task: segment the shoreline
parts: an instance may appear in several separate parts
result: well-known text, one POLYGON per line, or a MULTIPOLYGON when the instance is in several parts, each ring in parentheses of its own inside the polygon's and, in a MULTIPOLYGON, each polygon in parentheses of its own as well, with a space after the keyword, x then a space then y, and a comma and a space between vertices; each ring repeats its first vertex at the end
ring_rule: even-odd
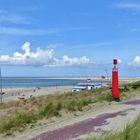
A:
MULTIPOLYGON (((5 91, 5 93, 2 98, 3 98, 3 102, 18 101, 24 99, 28 99, 34 97, 45 96, 51 94, 62 94, 67 92, 71 92, 72 90, 73 85, 65 85, 67 86, 63 85, 65 86, 56 86, 40 87, 13 87, 7 88, 9 87, 5 88, 4 86, 3 91, 4 93, 5 91)), ((120 85, 134 82, 138 81, 140 79, 119 79, 119 83, 120 85)))
MULTIPOLYGON (((26 89, 41 88, 55 87, 58 86, 75 86, 77 83, 82 82, 82 83, 87 82, 93 82, 91 83, 102 82, 100 83, 105 82, 105 83, 107 82, 111 83, 111 80, 113 79, 106 79, 108 78, 103 79, 99 78, 36 78, 38 77, 34 78, 25 78, 27 77, 23 78, 18 77, 16 78, 13 77, 9 78, 2 78, 2 80, 13 80, 11 79, 15 80, 19 80, 20 83, 20 80, 45 80, 49 79, 47 80, 72 80, 70 81, 74 80, 78 82, 72 83, 67 83, 66 81, 66 84, 62 83, 64 84, 57 84, 57 82, 59 83, 59 81, 56 81, 55 83, 49 85, 45 84, 47 85, 35 84, 37 83, 33 84, 32 85, 32 81, 30 86, 28 85, 24 85, 24 82, 22 86, 22 82, 21 85, 17 85, 13 84, 9 85, 4 84, 7 82, 5 81, 2 84, 2 89, 26 89)), ((133 82, 140 81, 140 78, 119 78, 119 83, 122 84, 129 83, 133 82)), ((47 82, 48 81, 44 82, 47 83, 47 82)))
MULTIPOLYGON (((58 79, 62 80, 60 79, 65 80, 85 80, 89 79, 94 80, 102 80, 100 79, 105 80, 111 80, 111 77, 110 77, 103 79, 100 77, 92 77, 88 76, 86 77, 2 77, 2 79, 58 79)), ((134 80, 135 79, 140 80, 140 77, 121 77, 120 75, 119 79, 124 80, 134 80)))

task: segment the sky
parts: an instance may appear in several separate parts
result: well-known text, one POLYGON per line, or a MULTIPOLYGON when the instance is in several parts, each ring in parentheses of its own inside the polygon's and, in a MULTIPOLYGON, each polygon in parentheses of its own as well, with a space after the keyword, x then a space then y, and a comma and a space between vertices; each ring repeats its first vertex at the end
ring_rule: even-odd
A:
POLYGON ((21 1, 17 0, 0 0, 0 63, 2 70, 2 76, 54 76, 58 76, 62 77, 67 76, 79 77, 80 76, 93 77, 105 75, 107 71, 110 77, 113 66, 112 62, 114 58, 117 58, 119 63, 118 66, 120 76, 129 76, 140 77, 140 5, 140 1, 136 0, 62 0, 25 0, 21 1))

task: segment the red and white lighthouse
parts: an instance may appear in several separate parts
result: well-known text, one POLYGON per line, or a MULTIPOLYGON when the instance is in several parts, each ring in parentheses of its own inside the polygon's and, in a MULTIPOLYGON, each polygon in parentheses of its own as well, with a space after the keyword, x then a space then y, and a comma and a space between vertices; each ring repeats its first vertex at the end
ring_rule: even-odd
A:
POLYGON ((120 98, 119 86, 118 77, 118 73, 117 62, 118 64, 117 59, 114 59, 113 61, 114 67, 112 73, 112 97, 115 99, 119 100, 120 98))

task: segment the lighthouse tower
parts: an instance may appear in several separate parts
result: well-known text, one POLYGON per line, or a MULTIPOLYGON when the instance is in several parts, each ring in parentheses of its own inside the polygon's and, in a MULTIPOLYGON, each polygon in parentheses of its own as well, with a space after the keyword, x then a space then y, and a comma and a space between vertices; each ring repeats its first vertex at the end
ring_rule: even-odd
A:
POLYGON ((114 67, 112 73, 112 97, 117 100, 121 99, 120 98, 119 88, 118 79, 118 75, 117 62, 118 64, 117 59, 114 59, 113 61, 114 67))

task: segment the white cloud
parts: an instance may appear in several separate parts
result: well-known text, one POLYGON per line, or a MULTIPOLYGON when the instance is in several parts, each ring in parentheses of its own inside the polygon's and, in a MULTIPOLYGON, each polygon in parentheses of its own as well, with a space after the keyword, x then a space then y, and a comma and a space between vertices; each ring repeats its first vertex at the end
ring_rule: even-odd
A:
POLYGON ((17 26, 14 27, 10 25, 15 24, 30 24, 35 22, 31 21, 31 18, 25 17, 19 14, 10 12, 2 9, 0 9, 0 35, 32 35, 36 36, 37 34, 37 36, 41 35, 56 34, 58 33, 58 30, 54 29, 37 29, 21 28, 17 26), (8 23, 8 27, 7 25, 8 23))
POLYGON ((128 3, 120 2, 122 3, 117 3, 116 2, 115 7, 125 9, 131 9, 140 10, 140 3, 128 3))
POLYGON ((27 42, 23 44, 22 48, 24 51, 26 56, 27 55, 28 56, 30 52, 30 42, 27 42))
POLYGON ((0 27, 0 34, 9 35, 32 35, 37 36, 42 35, 55 34, 59 33, 57 31, 52 29, 48 30, 43 29, 45 30, 42 29, 27 29, 21 28, 7 27, 0 27))
POLYGON ((72 31, 83 30, 87 30, 92 29, 90 27, 82 26, 81 27, 79 26, 77 27, 70 27, 64 28, 61 30, 66 31, 72 31))
POLYGON ((135 66, 140 66, 140 56, 136 56, 130 64, 130 65, 135 66))
POLYGON ((1 55, 0 58, 0 62, 1 64, 14 65, 21 65, 38 66, 52 67, 67 66, 78 66, 85 65, 90 63, 90 60, 85 56, 79 57, 73 57, 73 58, 66 55, 63 56, 62 59, 58 59, 55 57, 55 53, 53 49, 43 50, 39 48, 37 48, 35 52, 32 52, 30 49, 30 42, 27 42, 22 45, 22 47, 23 53, 18 52, 14 52, 12 56, 6 55, 1 55))
POLYGON ((71 31, 84 30, 88 28, 85 27, 76 27, 66 28, 62 28, 58 29, 60 28, 44 29, 46 28, 42 29, 29 29, 25 28, 11 27, 0 26, 0 34, 9 35, 31 35, 35 36, 46 35, 50 35, 54 34, 52 35, 57 35, 63 32, 71 31))
POLYGON ((88 59, 86 56, 79 57, 81 58, 76 57, 72 58, 66 55, 64 55, 62 59, 57 59, 55 58, 54 66, 71 66, 76 65, 74 66, 79 65, 80 66, 81 65, 85 65, 90 63, 89 57, 88 59))
POLYGON ((29 24, 29 22, 30 24, 29 19, 26 18, 16 13, 16 14, 11 12, 5 11, 7 10, 0 9, 0 22, 5 23, 10 23, 25 24, 29 24))
POLYGON ((0 57, 0 62, 1 60, 4 64, 5 63, 10 60, 10 57, 7 55, 3 55, 1 56, 0 57))

